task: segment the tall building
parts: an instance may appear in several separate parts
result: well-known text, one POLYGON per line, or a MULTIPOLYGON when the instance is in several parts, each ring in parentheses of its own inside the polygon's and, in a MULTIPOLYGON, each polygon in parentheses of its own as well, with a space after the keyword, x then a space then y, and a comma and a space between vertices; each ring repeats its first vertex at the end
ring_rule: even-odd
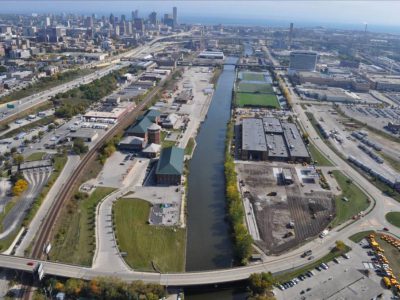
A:
POLYGON ((114 27, 115 23, 115 18, 113 14, 110 14, 109 20, 110 24, 112 24, 114 27))
POLYGON ((304 71, 315 71, 317 59, 317 54, 316 52, 306 51, 293 51, 290 53, 290 57, 289 72, 304 71))
POLYGON ((139 18, 135 18, 137 19, 134 19, 134 27, 136 31, 143 32, 144 30, 144 23, 143 19, 139 18))
POLYGON ((91 28, 93 28, 93 18, 90 16, 89 15, 86 19, 86 27, 91 28))
POLYGON ((176 27, 178 23, 177 22, 177 7, 173 7, 173 26, 176 27))
POLYGON ((289 34, 288 49, 290 50, 292 45, 293 33, 293 23, 290 23, 289 34))
POLYGON ((46 17, 45 22, 45 26, 48 27, 51 25, 51 21, 50 17, 46 17))
POLYGON ((153 25, 156 25, 157 23, 157 13, 153 11, 153 12, 150 13, 148 19, 149 19, 149 23, 153 25))
POLYGON ((136 8, 136 10, 132 11, 131 15, 132 21, 137 18, 138 18, 139 14, 139 12, 136 8))

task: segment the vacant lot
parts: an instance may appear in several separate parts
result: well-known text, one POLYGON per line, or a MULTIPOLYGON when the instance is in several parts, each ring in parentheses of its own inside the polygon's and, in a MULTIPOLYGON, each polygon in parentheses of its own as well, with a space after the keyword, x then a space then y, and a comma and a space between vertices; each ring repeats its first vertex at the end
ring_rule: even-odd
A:
POLYGON ((94 233, 95 213, 96 207, 98 203, 115 189, 111 188, 100 188, 95 189, 89 197, 80 199, 72 199, 67 205, 67 211, 65 211, 58 225, 57 231, 53 244, 53 248, 50 254, 50 259, 61 261, 67 263, 79 264, 89 266, 91 265, 95 246, 95 231, 94 233))
POLYGON ((126 260, 129 265, 136 270, 149 271, 174 272, 179 272, 184 271, 185 261, 186 230, 181 228, 148 225, 148 220, 150 209, 150 203, 140 199, 119 199, 114 206, 114 217, 116 225, 116 235, 121 252, 127 252, 126 260))
POLYGON ((236 93, 236 105, 240 107, 249 106, 259 106, 268 107, 279 108, 280 106, 276 96, 272 94, 265 94, 243 93, 236 93))
POLYGON ((350 219, 358 213, 367 209, 369 205, 369 201, 368 197, 364 194, 362 190, 353 183, 344 175, 339 171, 336 170, 332 172, 343 193, 339 196, 335 197, 336 212, 336 216, 331 225, 333 226, 337 226, 350 219), (345 201, 344 198, 347 198, 348 201, 345 201))
POLYGON ((272 94, 274 93, 273 89, 271 85, 266 83, 257 83, 243 82, 243 81, 239 83, 237 89, 238 92, 249 93, 259 93, 272 94))

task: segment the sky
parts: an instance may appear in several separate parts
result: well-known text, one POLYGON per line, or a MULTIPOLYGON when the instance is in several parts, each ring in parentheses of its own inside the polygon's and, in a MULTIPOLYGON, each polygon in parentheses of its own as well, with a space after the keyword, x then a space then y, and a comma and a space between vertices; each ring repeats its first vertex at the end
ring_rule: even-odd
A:
POLYGON ((323 24, 334 23, 360 25, 361 29, 364 23, 368 23, 369 27, 375 25, 397 27, 400 32, 400 1, 386 1, 382 0, 368 1, 356 1, 344 0, 340 1, 326 0, 303 1, 299 0, 287 1, 283 0, 261 1, 192 1, 185 0, 177 1, 154 1, 150 0, 144 1, 129 0, 125 1, 114 0, 102 1, 93 0, 89 1, 73 0, 32 0, 28 1, 22 0, 9 1, 5 0, 0 0, 0 13, 53 13, 68 12, 86 14, 95 13, 100 15, 119 14, 124 13, 128 16, 133 9, 139 9, 140 16, 147 16, 153 9, 160 15, 172 11, 172 6, 177 6, 179 19, 183 22, 191 21, 195 23, 209 20, 211 24, 220 21, 224 23, 244 23, 244 20, 252 20, 256 23, 299 22, 305 24, 309 23, 315 25, 319 23, 323 24))

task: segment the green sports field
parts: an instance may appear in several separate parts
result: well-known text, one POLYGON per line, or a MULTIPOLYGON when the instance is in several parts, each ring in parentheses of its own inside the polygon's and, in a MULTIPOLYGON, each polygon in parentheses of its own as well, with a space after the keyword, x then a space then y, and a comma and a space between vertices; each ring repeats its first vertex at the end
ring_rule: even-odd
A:
POLYGON ((263 73, 249 72, 241 72, 242 80, 251 81, 259 81, 263 82, 265 81, 263 73))
POLYGON ((236 105, 240 107, 249 106, 272 107, 276 108, 280 108, 280 106, 276 96, 272 94, 264 94, 242 93, 236 93, 236 105))
POLYGON ((243 81, 239 83, 237 87, 237 92, 246 93, 258 93, 273 94, 273 89, 271 85, 266 83, 255 83, 243 82, 243 81))

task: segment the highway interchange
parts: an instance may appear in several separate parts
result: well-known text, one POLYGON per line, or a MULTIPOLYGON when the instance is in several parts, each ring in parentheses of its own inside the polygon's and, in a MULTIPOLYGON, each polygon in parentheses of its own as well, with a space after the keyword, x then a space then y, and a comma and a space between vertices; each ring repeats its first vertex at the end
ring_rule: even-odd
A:
MULTIPOLYGON (((94 264, 91 268, 43 261, 45 273, 59 276, 89 279, 100 276, 117 276, 125 281, 140 280, 174 286, 180 286, 206 284, 212 284, 246 279, 250 274, 267 271, 276 272, 282 271, 305 265, 308 261, 299 256, 306 250, 313 249, 313 256, 317 259, 323 256, 332 249, 336 240, 342 240, 348 243, 348 237, 355 233, 366 230, 380 230, 386 226, 394 235, 400 235, 400 230, 387 222, 384 216, 387 212, 400 209, 400 203, 385 195, 334 152, 320 139, 318 134, 308 119, 303 109, 299 104, 300 100, 288 85, 292 97, 293 111, 297 117, 298 122, 316 148, 322 153, 340 170, 364 191, 372 199, 367 215, 355 221, 352 220, 334 229, 323 239, 318 238, 296 249, 279 256, 268 257, 264 262, 236 268, 199 272, 171 273, 165 274, 135 271, 127 267, 120 255, 118 266, 111 269, 105 268, 103 264, 94 264)), ((95 73, 86 76, 50 90, 40 95, 23 99, 18 109, 26 109, 46 100, 57 93, 65 91, 81 83, 86 83, 121 67, 117 64, 108 68, 102 69, 99 74, 95 73)), ((27 271, 32 271, 32 266, 27 265, 32 259, 14 256, 0 255, 0 266, 6 268, 27 271)), ((144 51, 147 47, 140 47, 133 54, 138 54, 144 51)), ((110 199, 116 199, 117 194, 123 192, 119 190, 116 194, 110 195, 110 199)), ((22 251, 17 251, 17 255, 23 255, 22 251)), ((70 166, 76 166, 76 162, 70 166)), ((115 263, 115 257, 111 260, 115 263)))

